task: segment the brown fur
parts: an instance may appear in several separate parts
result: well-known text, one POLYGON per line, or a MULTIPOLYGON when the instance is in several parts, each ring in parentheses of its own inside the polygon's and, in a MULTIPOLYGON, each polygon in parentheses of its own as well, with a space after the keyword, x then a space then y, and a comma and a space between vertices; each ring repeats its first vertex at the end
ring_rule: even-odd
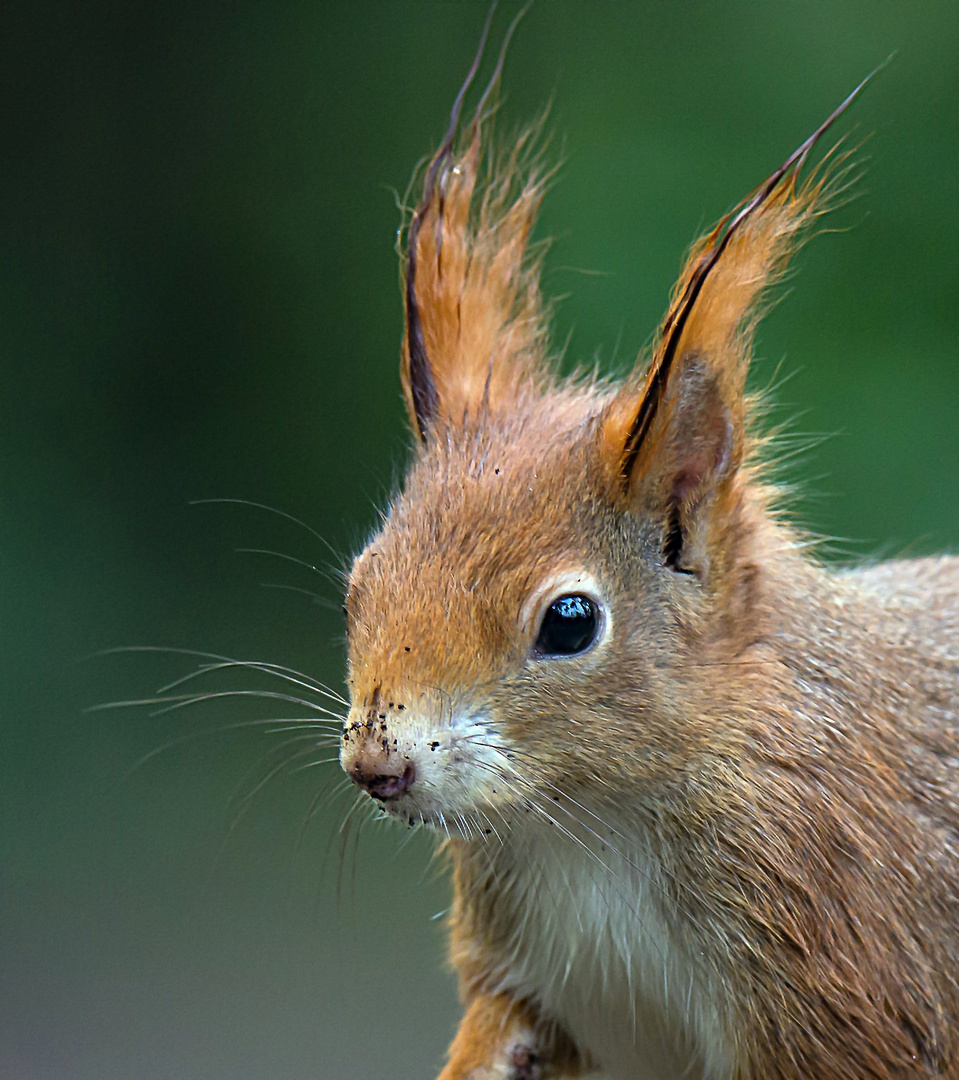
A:
MULTIPOLYGON (((407 311, 421 326, 422 366, 411 375, 409 334, 404 355, 404 389, 421 445, 383 527, 354 565, 348 597, 352 712, 344 736, 342 764, 361 784, 415 770, 411 789, 381 802, 396 816, 448 830, 454 866, 452 951, 467 1009, 441 1080, 578 1076, 604 1058, 605 1046, 578 1044, 570 1017, 549 1010, 566 996, 577 942, 541 934, 566 911, 548 861, 584 860, 599 902, 631 911, 614 864, 649 891, 629 931, 637 942, 660 926, 662 958, 689 976, 687 1009, 658 1006, 641 987, 631 1008, 661 1010, 660 1060, 693 1076, 764 1080, 959 1076, 959 560, 942 558, 839 571, 819 565, 771 508, 776 493, 763 482, 744 387, 756 302, 819 207, 822 184, 797 185, 803 153, 693 250, 651 360, 618 386, 560 380, 549 366, 535 261, 525 251, 543 185, 519 177, 521 154, 513 154, 481 183, 483 152, 478 121, 464 152, 444 151, 412 227, 407 311), (598 644, 582 655, 545 660, 532 653, 549 584, 558 574, 589 575, 607 615, 598 644), (555 980, 528 983, 550 949, 557 950, 555 980), (426 380, 432 407, 424 412, 414 379, 426 380)), ((610 955, 632 957, 633 942, 616 941, 610 955)))

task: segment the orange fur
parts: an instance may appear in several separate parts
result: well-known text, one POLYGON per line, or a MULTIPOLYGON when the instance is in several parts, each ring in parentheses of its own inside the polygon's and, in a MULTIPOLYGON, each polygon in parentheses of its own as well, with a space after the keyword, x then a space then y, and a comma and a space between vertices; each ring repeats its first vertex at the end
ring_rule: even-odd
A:
POLYGON ((795 176, 820 132, 690 254, 650 363, 617 386, 561 380, 549 368, 537 270, 526 249, 543 185, 519 178, 518 152, 481 184, 481 123, 477 119, 465 152, 444 145, 428 174, 425 195, 410 227, 403 385, 420 446, 383 526, 354 565, 347 599, 352 710, 343 735, 342 765, 389 813, 447 834, 454 868, 451 950, 467 1009, 441 1080, 526 1080, 579 1076, 587 1067, 612 1080, 688 1076, 705 1080, 848 1080, 959 1077, 959 559, 918 560, 851 572, 817 564, 769 507, 774 492, 761 482, 744 386, 756 303, 821 205, 822 182, 799 187, 795 176), (553 656, 538 646, 553 600, 584 595, 597 611, 591 645, 553 656))
POLYGON ((576 1053, 561 1033, 544 1026, 537 1014, 506 995, 480 995, 471 1001, 462 1025, 450 1049, 448 1064, 437 1080, 508 1080, 512 1077, 524 1080, 575 1080, 584 1074, 576 1053))
MULTIPOLYGON (((483 163, 478 122, 469 145, 462 153, 446 155, 436 162, 438 175, 417 212, 413 255, 416 261, 415 300, 422 317, 423 337, 445 422, 457 423, 484 403, 495 409, 508 404, 523 385, 540 379, 547 335, 538 285, 538 261, 526 261, 530 231, 543 194, 543 181, 534 176, 522 178, 523 150, 532 133, 520 137, 507 161, 491 167, 492 175, 478 196, 477 185, 483 163)), ((403 352, 403 386, 413 422, 417 422, 412 402, 408 339, 403 352)))

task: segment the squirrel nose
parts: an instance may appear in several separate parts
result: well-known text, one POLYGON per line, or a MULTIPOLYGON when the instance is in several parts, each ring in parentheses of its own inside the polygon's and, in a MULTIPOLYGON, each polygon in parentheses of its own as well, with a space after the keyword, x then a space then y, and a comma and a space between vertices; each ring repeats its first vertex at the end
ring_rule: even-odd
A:
POLYGON ((400 797, 409 791, 415 780, 415 768, 412 762, 407 761, 398 756, 389 757, 375 744, 367 744, 357 749, 348 771, 350 776, 356 784, 368 792, 373 798, 384 801, 400 797))

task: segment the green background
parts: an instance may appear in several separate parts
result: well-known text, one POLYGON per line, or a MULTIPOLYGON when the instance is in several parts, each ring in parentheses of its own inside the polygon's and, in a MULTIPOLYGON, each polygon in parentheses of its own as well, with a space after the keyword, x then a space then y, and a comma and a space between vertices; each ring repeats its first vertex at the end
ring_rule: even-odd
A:
MULTIPOLYGON (((255 2, 8 2, 0 11, 0 625, 2 629, 0 1076, 17 1080, 216 1080, 432 1076, 456 1020, 455 987, 443 967, 440 913, 449 899, 427 838, 382 825, 338 832, 353 802, 333 764, 271 775, 287 735, 223 725, 306 710, 241 697, 155 718, 145 708, 84 713, 95 704, 144 696, 194 666, 189 656, 91 655, 113 646, 156 645, 279 661, 343 689, 340 615, 301 593, 261 588, 263 582, 314 590, 335 604, 338 587, 295 563, 234 550, 266 547, 319 565, 335 559, 304 530, 259 510, 188 503, 213 496, 261 501, 305 520, 344 557, 361 545, 400 470, 408 443, 396 377, 401 310, 393 242, 399 218, 394 196, 438 139, 479 35, 485 4, 255 2), (150 751, 195 734, 139 765, 150 751), (316 794, 335 793, 312 814, 316 794)), ((899 51, 840 127, 865 142, 859 194, 799 256, 787 295, 760 330, 756 385, 769 383, 781 362, 778 418, 799 417, 795 431, 832 436, 789 462, 796 516, 848 558, 955 548, 959 542, 959 324, 956 313, 959 237, 959 8, 955 3, 561 4, 542 0, 519 28, 506 65, 501 131, 536 116, 552 96, 553 151, 564 163, 543 211, 540 235, 556 237, 546 264, 545 291, 561 296, 554 339, 572 359, 626 367, 653 331, 688 242, 783 160, 875 64, 899 51)), ((266 687, 239 672, 209 689, 266 687)), ((492 34, 497 44, 515 7, 504 4, 492 34)))

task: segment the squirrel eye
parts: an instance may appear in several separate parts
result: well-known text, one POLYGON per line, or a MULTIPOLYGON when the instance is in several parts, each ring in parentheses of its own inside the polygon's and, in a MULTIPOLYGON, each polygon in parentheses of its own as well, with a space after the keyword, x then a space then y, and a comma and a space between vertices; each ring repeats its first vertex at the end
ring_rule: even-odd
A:
POLYGON ((557 598, 549 607, 543 617, 535 647, 536 652, 543 656, 567 656, 579 653, 588 648, 595 639, 599 626, 599 613, 597 603, 584 595, 570 595, 557 598))

